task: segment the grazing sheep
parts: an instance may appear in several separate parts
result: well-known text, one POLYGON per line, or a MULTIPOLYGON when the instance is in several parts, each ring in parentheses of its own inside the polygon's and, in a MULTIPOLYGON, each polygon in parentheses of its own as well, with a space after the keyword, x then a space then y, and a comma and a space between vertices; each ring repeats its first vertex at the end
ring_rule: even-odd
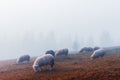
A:
POLYGON ((100 47, 94 47, 93 51, 94 49, 94 51, 100 49, 100 47))
POLYGON ((85 50, 88 48, 86 47, 85 47, 81 48, 82 49, 78 52, 82 53, 86 51, 85 50))
POLYGON ((60 56, 63 55, 67 56, 68 54, 68 49, 66 47, 65 49, 57 50, 55 53, 56 56, 60 56))
POLYGON ((93 52, 93 48, 89 47, 84 47, 78 52, 82 53, 89 52, 93 52))
POLYGON ((99 50, 94 51, 92 55, 91 56, 90 55, 91 59, 95 59, 101 57, 103 57, 106 53, 105 49, 97 49, 99 50))
POLYGON ((30 60, 30 56, 28 55, 23 55, 18 58, 16 63, 19 64, 20 64, 26 61, 27 62, 31 61, 30 60))
POLYGON ((37 72, 41 71, 41 68, 39 68, 46 65, 50 65, 50 70, 52 70, 54 65, 54 56, 53 56, 50 54, 47 54, 37 57, 35 61, 34 62, 33 66, 32 66, 34 71, 37 72))
POLYGON ((50 54, 54 56, 55 56, 55 52, 52 50, 48 50, 48 52, 47 50, 45 54, 50 54))
POLYGON ((113 46, 111 47, 105 47, 103 48, 107 51, 106 52, 110 54, 111 53, 120 53, 120 46, 113 46))

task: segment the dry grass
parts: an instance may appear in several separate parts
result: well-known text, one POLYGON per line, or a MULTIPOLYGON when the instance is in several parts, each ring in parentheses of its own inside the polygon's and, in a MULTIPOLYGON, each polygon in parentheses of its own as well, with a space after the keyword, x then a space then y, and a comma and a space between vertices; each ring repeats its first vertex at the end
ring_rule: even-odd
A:
POLYGON ((15 62, 15 60, 12 60, 0 62, 0 72, 1 70, 0 76, 0 80, 120 80, 120 54, 114 54, 106 55, 105 57, 94 60, 90 60, 89 58, 90 54, 72 54, 67 57, 61 56, 63 57, 58 57, 55 59, 55 63, 54 70, 50 72, 49 69, 48 71, 49 66, 43 67, 41 72, 37 73, 34 73, 33 68, 32 70, 33 59, 30 64, 26 64, 18 65, 14 64, 15 62))

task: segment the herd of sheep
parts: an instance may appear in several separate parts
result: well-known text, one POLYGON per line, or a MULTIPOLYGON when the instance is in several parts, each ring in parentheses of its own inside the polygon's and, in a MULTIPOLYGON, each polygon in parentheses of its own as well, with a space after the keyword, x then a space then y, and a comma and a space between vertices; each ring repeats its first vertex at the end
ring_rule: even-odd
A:
MULTIPOLYGON (((38 72, 41 71, 41 67, 46 65, 50 65, 50 70, 52 70, 54 65, 54 61, 56 56, 63 56, 61 55, 67 56, 68 54, 68 50, 66 47, 65 49, 57 50, 56 51, 50 50, 46 51, 46 53, 44 55, 40 56, 37 57, 34 62, 32 66, 32 67, 34 71, 34 72, 38 72)), ((120 47, 118 46, 116 47, 110 47, 106 48, 94 47, 96 48, 86 47, 83 48, 79 51, 80 53, 85 52, 92 52, 92 55, 90 57, 92 60, 100 57, 103 57, 107 52, 116 51, 120 52, 120 47)), ((28 55, 25 55, 21 56, 18 58, 16 63, 19 64, 20 64, 25 61, 26 61, 28 64, 30 60, 30 56, 28 55)))
MULTIPOLYGON (((50 65, 50 70, 52 70, 54 65, 55 56, 60 56, 64 55, 67 56, 68 54, 68 50, 66 47, 65 49, 57 50, 56 51, 50 50, 46 51, 46 53, 44 55, 40 56, 37 57, 34 62, 32 66, 34 71, 34 72, 38 72, 41 71, 41 68, 39 68, 45 65, 50 65)), ((20 64, 24 62, 29 63, 30 61, 30 56, 28 55, 23 55, 19 57, 16 62, 18 64, 20 64)))

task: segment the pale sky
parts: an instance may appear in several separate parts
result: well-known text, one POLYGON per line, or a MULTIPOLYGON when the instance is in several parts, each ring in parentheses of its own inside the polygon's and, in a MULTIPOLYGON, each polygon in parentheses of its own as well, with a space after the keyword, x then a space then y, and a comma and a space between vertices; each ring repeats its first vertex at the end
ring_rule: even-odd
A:
MULTIPOLYGON (((105 31, 109 32, 110 36, 112 37, 114 41, 119 41, 115 43, 120 43, 120 31, 120 0, 0 0, 0 44, 1 42, 3 46, 4 45, 4 41, 5 39, 5 43, 8 42, 9 47, 14 41, 17 43, 19 43, 18 39, 21 39, 22 41, 21 37, 27 32, 31 32, 35 33, 40 32, 46 35, 50 33, 48 32, 54 32, 56 36, 60 38, 62 37, 66 37, 66 35, 70 35, 70 36, 74 37, 74 35, 80 36, 82 38, 88 38, 91 36, 92 36, 94 40, 99 40, 98 38, 100 37, 101 33, 105 31), (9 43, 9 42, 12 43, 9 46, 9 43)), ((3 48, 6 49, 6 46, 3 48)), ((4 53, 4 49, 2 52, 4 53)))

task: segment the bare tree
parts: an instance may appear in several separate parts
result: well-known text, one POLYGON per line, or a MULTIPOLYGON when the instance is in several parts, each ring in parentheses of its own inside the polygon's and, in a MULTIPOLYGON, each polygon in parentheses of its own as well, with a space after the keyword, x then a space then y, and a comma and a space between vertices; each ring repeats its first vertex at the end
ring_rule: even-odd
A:
POLYGON ((23 44, 22 48, 23 46, 23 51, 28 53, 29 51, 31 53, 34 49, 35 46, 34 41, 35 43, 34 39, 35 41, 35 37, 34 33, 30 32, 28 32, 24 35, 23 40, 23 44))
POLYGON ((78 50, 79 46, 79 42, 77 36, 76 36, 73 42, 73 46, 72 46, 74 50, 78 50))
POLYGON ((86 43, 87 43, 87 46, 93 47, 94 45, 94 41, 92 36, 89 36, 89 37, 86 43))
POLYGON ((112 46, 113 41, 109 33, 110 32, 104 31, 103 32, 101 35, 100 40, 100 45, 103 47, 107 47, 112 46))

